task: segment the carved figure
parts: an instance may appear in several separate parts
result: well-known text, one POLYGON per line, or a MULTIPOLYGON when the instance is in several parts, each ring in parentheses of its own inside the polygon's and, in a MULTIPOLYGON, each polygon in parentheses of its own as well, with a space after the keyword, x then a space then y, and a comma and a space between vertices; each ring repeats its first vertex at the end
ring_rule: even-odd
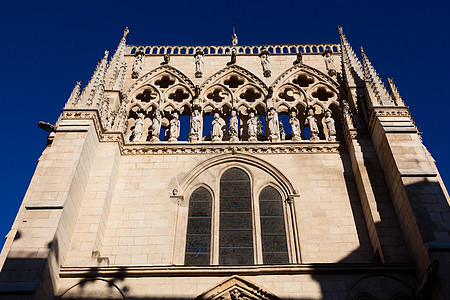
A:
POLYGON ((204 65, 203 58, 204 53, 201 51, 197 51, 197 52, 194 57, 195 61, 195 68, 196 66, 195 76, 196 78, 200 78, 202 77, 203 63, 204 65))
POLYGON ((161 112, 158 108, 155 112, 155 116, 153 120, 152 127, 152 137, 150 141, 153 142, 158 142, 159 140, 159 136, 161 127, 162 117, 161 112))
POLYGON ((234 107, 231 111, 231 117, 229 121, 229 128, 230 142, 235 142, 239 140, 238 137, 238 131, 239 121, 237 116, 237 112, 235 108, 234 107))
POLYGON ((327 70, 328 70, 329 75, 334 76, 337 74, 336 69, 334 64, 334 60, 333 58, 330 50, 326 50, 324 54, 324 58, 327 70))
POLYGON ((232 38, 232 44, 233 46, 237 46, 238 44, 238 38, 236 34, 237 33, 233 33, 232 38))
POLYGON ((291 126, 292 141, 300 141, 301 139, 301 130, 300 123, 297 117, 297 112, 294 110, 292 110, 290 115, 290 119, 289 122, 291 126))
POLYGON ((142 51, 138 51, 136 54, 136 58, 132 69, 132 78, 134 79, 138 78, 143 66, 144 58, 144 54, 142 51))
POLYGON ((134 135, 133 142, 138 142, 142 141, 143 137, 144 127, 144 117, 145 117, 143 113, 139 113, 138 115, 138 119, 136 121, 133 133, 134 135))
POLYGON ((342 108, 343 114, 349 114, 350 107, 349 106, 348 102, 345 100, 343 100, 342 103, 342 108))
POLYGON ((247 121, 247 127, 249 138, 248 140, 251 141, 257 141, 257 131, 258 119, 253 111, 251 111, 249 115, 249 119, 247 121))
POLYGON ((236 63, 236 56, 237 52, 235 48, 233 48, 231 52, 231 58, 230 62, 227 63, 227 65, 231 65, 236 63))
POLYGON ((165 65, 169 64, 170 60, 170 55, 168 54, 164 54, 163 58, 164 60, 161 64, 161 65, 165 65))
POLYGON ((308 114, 306 118, 306 123, 309 127, 310 135, 310 140, 319 140, 318 133, 319 135, 319 129, 318 125, 317 120, 314 115, 314 110, 311 106, 309 109, 308 107, 308 114))
POLYGON ((169 137, 169 142, 172 142, 177 141, 178 138, 180 134, 180 124, 178 112, 179 111, 175 110, 172 113, 172 119, 170 120, 169 137))
POLYGON ((302 54, 300 51, 298 54, 297 52, 296 59, 293 63, 294 65, 301 64, 303 63, 303 59, 302 54))
POLYGON ((264 77, 270 77, 271 75, 270 67, 269 52, 265 50, 263 51, 262 51, 260 55, 261 63, 263 69, 263 73, 264 77))
POLYGON ((190 141, 193 142, 200 140, 200 135, 202 124, 202 119, 200 115, 200 113, 198 109, 194 109, 190 124, 190 141))
POLYGON ((325 113, 325 119, 324 121, 326 125, 328 134, 328 140, 331 141, 336 141, 336 135, 335 122, 333 118, 331 116, 331 112, 332 111, 328 110, 325 113))
POLYGON ((268 116, 268 121, 270 137, 271 141, 278 140, 280 135, 279 127, 280 125, 279 124, 278 115, 275 109, 273 107, 269 109, 268 116))
POLYGON ((222 140, 222 133, 220 120, 220 116, 218 112, 215 112, 214 114, 214 118, 212 122, 212 126, 211 137, 213 142, 217 142, 222 140))
POLYGON ((280 119, 279 123, 279 127, 280 135, 281 140, 285 140, 286 136, 286 134, 283 122, 280 119))

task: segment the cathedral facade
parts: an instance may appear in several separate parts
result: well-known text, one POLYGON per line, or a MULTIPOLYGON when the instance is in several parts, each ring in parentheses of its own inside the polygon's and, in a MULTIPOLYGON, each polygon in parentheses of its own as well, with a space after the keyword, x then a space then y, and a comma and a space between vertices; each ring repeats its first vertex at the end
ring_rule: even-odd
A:
POLYGON ((239 45, 236 34, 230 46, 166 46, 126 45, 127 28, 113 56, 106 51, 85 88, 77 83, 55 125, 39 123, 49 133, 47 143, 0 256, 0 299, 406 299, 450 299, 450 221, 449 197, 431 156, 422 143, 420 135, 392 79, 382 82, 362 48, 358 57, 339 27, 340 44, 239 45))

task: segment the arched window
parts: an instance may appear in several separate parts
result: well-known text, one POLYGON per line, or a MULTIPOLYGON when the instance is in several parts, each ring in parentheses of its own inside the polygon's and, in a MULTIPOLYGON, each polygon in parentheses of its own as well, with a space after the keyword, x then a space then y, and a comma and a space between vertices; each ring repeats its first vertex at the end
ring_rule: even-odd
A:
POLYGON ((252 212, 251 194, 250 179, 246 172, 238 168, 232 168, 224 172, 220 180, 220 214, 219 237, 219 265, 254 265, 253 235, 252 212))
POLYGON ((283 208, 283 201, 279 192, 274 187, 268 186, 261 191, 259 198, 261 232, 263 263, 266 264, 288 264, 289 260, 285 224, 283 208))
POLYGON ((209 191, 203 187, 198 187, 192 194, 189 201, 189 209, 187 231, 185 257, 185 265, 210 265, 211 241, 211 225, 212 203, 212 197, 209 191))

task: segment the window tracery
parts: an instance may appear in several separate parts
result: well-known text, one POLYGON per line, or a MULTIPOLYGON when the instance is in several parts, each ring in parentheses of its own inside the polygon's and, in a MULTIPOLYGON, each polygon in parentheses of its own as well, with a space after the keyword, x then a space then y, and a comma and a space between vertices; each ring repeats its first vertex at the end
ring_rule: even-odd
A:
POLYGON ((287 231, 291 223, 287 221, 286 216, 285 205, 292 205, 283 200, 283 196, 275 186, 259 179, 255 182, 248 171, 238 167, 232 167, 225 170, 221 175, 216 187, 218 192, 213 201, 213 195, 208 189, 202 185, 194 190, 189 198, 184 259, 184 265, 207 265, 211 264, 228 265, 285 264, 296 261, 296 255, 291 253, 295 249, 288 242, 288 236, 294 234, 293 230, 287 231), (258 194, 256 188, 261 191, 258 194))

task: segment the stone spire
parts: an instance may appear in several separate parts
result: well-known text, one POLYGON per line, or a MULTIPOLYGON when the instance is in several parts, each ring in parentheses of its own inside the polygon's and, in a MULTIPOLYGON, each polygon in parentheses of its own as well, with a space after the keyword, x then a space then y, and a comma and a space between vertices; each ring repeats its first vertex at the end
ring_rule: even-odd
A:
POLYGON ((97 79, 97 85, 95 91, 95 93, 93 99, 93 104, 94 108, 98 108, 100 105, 102 101, 105 88, 105 77, 106 73, 108 56, 109 52, 105 50, 105 54, 100 64, 100 66, 97 79))
POLYGON ((388 105, 386 106, 393 105, 392 100, 387 90, 379 76, 369 60, 367 56, 362 47, 360 47, 363 68, 364 74, 364 79, 366 83, 366 88, 372 105, 388 105))
POLYGON ((81 82, 79 81, 77 81, 69 98, 66 104, 65 108, 75 107, 80 98, 80 90, 81 82))
POLYGON ((347 39, 343 32, 342 27, 337 27, 339 33, 342 55, 342 61, 343 71, 349 87, 362 86, 364 85, 363 79, 364 75, 362 66, 359 60, 347 39))
POLYGON ((123 61, 121 66, 120 66, 117 78, 113 87, 113 90, 118 90, 119 92, 122 88, 125 74, 126 67, 126 63, 124 62, 123 61))
POLYGON ((83 90, 80 98, 82 103, 88 105, 86 106, 91 106, 94 102, 98 104, 98 98, 103 95, 104 85, 104 80, 107 63, 107 60, 109 52, 105 50, 105 54, 101 61, 98 63, 96 69, 93 74, 90 80, 83 90))
POLYGON ((121 79, 119 77, 121 70, 120 70, 124 62, 124 54, 126 46, 126 37, 129 32, 128 26, 126 27, 123 33, 122 38, 109 64, 108 69, 106 73, 106 89, 110 90, 111 89, 116 89, 117 85, 116 81, 121 79))
POLYGON ((399 106, 405 106, 405 104, 402 98, 399 93, 397 88, 392 78, 387 78, 387 82, 390 93, 394 100, 396 105, 399 106))

